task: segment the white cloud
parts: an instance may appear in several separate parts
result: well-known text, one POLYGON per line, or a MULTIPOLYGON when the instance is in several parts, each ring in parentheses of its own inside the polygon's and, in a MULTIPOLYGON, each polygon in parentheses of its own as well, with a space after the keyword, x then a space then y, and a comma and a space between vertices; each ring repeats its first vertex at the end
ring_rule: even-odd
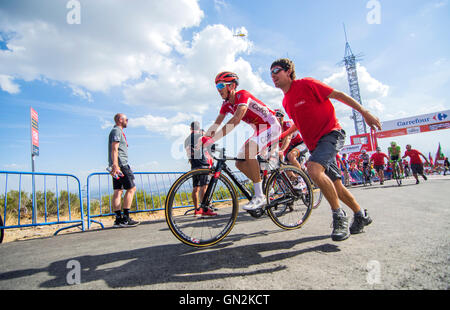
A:
POLYGON ((0 50, 0 74, 5 74, 28 81, 45 78, 71 83, 91 91, 106 91, 112 87, 121 85, 131 79, 139 79, 144 69, 149 71, 159 57, 183 48, 184 43, 181 38, 181 30, 188 27, 198 26, 203 14, 195 0, 152 1, 134 1, 133 6, 125 4, 121 1, 98 0, 81 3, 81 25, 68 25, 64 16, 68 13, 63 2, 56 5, 55 1, 45 0, 38 4, 22 1, 10 2, 0 9, 0 31, 15 34, 10 36, 7 45, 8 50, 0 50))
MULTIPOLYGON (((379 116, 386 110, 386 106, 383 102, 389 93, 389 86, 384 84, 373 77, 370 74, 364 66, 358 64, 357 67, 358 80, 360 89, 360 95, 363 103, 370 111, 379 116)), ((338 73, 337 71, 323 81, 325 83, 340 91, 350 94, 346 70, 343 67, 338 73)), ((351 109, 345 105, 339 104, 335 106, 337 113, 343 114, 344 113, 350 115, 351 109)))
MULTIPOLYGON (((38 4, 16 0, 0 9, 0 31, 8 33, 7 50, 0 50, 0 74, 25 81, 40 80, 52 80, 66 83, 72 90, 73 94, 91 102, 93 92, 107 92, 116 87, 122 90, 125 103, 131 105, 142 105, 152 109, 153 114, 162 111, 191 111, 202 114, 212 107, 218 107, 221 101, 213 84, 215 75, 222 70, 234 71, 240 76, 241 88, 247 89, 264 102, 275 108, 281 106, 282 92, 264 82, 261 77, 243 57, 252 52, 253 44, 247 37, 235 37, 236 33, 248 34, 245 28, 230 29, 222 25, 209 25, 199 30, 190 38, 183 38, 182 31, 186 29, 196 29, 205 15, 196 0, 142 1, 134 1, 132 5, 124 5, 124 1, 102 0, 81 2, 81 25, 67 25, 65 16, 68 12, 63 3, 59 6, 50 0, 42 0, 38 4)), ((216 1, 216 6, 225 7, 226 1, 216 1)))
POLYGON ((149 114, 141 117, 133 118, 129 120, 129 127, 144 127, 147 131, 154 132, 164 135, 168 137, 186 137, 189 133, 189 126, 185 124, 187 124, 194 120, 198 117, 192 114, 178 113, 174 116, 169 118, 160 116, 157 116, 149 114))
POLYGON ((0 87, 2 90, 11 94, 16 94, 20 92, 20 90, 19 85, 13 82, 13 77, 6 75, 0 74, 0 87))
POLYGON ((144 104, 152 107, 168 109, 178 111, 188 108, 194 112, 203 113, 211 107, 219 104, 221 100, 214 86, 214 78, 218 72, 225 70, 236 72, 240 78, 240 87, 249 90, 266 103, 270 105, 280 106, 282 97, 281 92, 273 87, 266 84, 258 74, 254 72, 250 64, 238 55, 252 52, 252 44, 247 38, 233 36, 236 32, 247 33, 245 28, 233 30, 221 25, 209 25, 194 35, 189 47, 180 50, 181 59, 177 62, 169 58, 162 57, 159 62, 161 66, 154 69, 151 75, 140 82, 129 86, 123 91, 128 104, 144 104))

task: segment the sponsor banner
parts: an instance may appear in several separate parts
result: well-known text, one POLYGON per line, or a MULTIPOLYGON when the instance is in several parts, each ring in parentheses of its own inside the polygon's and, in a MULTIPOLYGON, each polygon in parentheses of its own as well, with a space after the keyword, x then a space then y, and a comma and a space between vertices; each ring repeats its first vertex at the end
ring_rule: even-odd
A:
POLYGON ((30 108, 31 124, 31 147, 32 155, 34 155, 38 156, 39 154, 39 134, 38 113, 32 108, 30 108))
POLYGON ((426 114, 405 118, 389 121, 382 122, 382 131, 389 131, 398 129, 411 127, 415 127, 440 123, 446 121, 450 121, 450 109, 445 111, 437 112, 436 113, 426 114))
POLYGON ((450 121, 446 121, 448 122, 444 122, 430 125, 424 125, 407 128, 398 129, 394 130, 384 131, 377 132, 376 135, 377 138, 386 138, 404 135, 421 133, 445 129, 450 129, 450 121))
POLYGON ((340 152, 341 154, 356 153, 360 152, 361 148, 362 148, 363 144, 358 144, 354 145, 347 145, 342 148, 340 152))

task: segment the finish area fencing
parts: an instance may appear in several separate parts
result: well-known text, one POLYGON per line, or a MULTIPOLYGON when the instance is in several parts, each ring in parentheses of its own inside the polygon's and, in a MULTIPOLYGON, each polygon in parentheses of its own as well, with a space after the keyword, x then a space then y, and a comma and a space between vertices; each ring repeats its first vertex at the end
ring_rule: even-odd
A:
POLYGON ((3 241, 4 229, 31 227, 35 226, 58 225, 64 225, 64 227, 56 230, 55 235, 63 230, 79 226, 81 230, 85 230, 83 201, 80 181, 76 176, 68 174, 40 173, 5 171, 0 171, 0 189, 4 189, 0 193, 0 213, 1 217, 0 228, 1 231, 0 242, 3 241))
MULTIPOLYGON (((66 229, 77 227, 81 230, 91 229, 92 224, 97 224, 104 229, 104 225, 99 219, 103 217, 114 216, 113 203, 113 193, 112 178, 107 172, 93 173, 87 177, 85 191, 81 190, 81 182, 76 176, 68 174, 41 173, 6 171, 0 171, 0 228, 1 232, 0 243, 2 242, 5 230, 9 229, 50 225, 58 225, 54 235, 66 229)), ((153 212, 164 210, 167 193, 172 185, 184 172, 134 172, 136 188, 131 207, 130 213, 153 212)), ((192 185, 185 184, 180 197, 180 208, 193 208, 192 199, 192 185)), ((246 180, 245 176, 239 172, 234 173, 239 179, 246 180)))

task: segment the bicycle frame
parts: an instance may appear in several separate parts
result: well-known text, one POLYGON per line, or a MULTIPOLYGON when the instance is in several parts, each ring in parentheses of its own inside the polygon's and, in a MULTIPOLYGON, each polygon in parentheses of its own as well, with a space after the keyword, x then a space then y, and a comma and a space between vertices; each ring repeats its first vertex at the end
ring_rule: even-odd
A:
MULTIPOLYGON (((244 161, 246 160, 233 157, 226 157, 223 149, 214 148, 214 152, 215 151, 221 152, 221 158, 214 157, 217 161, 216 167, 212 170, 214 174, 209 183, 207 189, 203 198, 200 206, 205 210, 210 205, 212 197, 212 193, 214 192, 216 185, 221 173, 225 173, 250 202, 252 195, 241 183, 234 175, 230 168, 226 165, 226 161, 230 160, 237 161, 244 161)), ((299 195, 295 190, 285 174, 279 174, 284 181, 284 185, 288 186, 290 192, 297 198, 299 195)), ((275 205, 286 203, 293 199, 291 197, 287 197, 279 201, 275 200, 271 202, 264 208, 266 209, 274 206, 275 205)), ((275 172, 278 170, 274 170, 275 172)))
POLYGON ((207 207, 211 202, 212 194, 214 191, 221 173, 224 172, 244 195, 248 200, 251 200, 252 196, 249 192, 237 179, 234 175, 230 168, 226 164, 226 160, 244 161, 243 159, 233 158, 227 158, 223 155, 223 159, 219 159, 214 157, 217 161, 216 167, 212 170, 214 174, 209 183, 207 189, 200 205, 205 211, 207 207))

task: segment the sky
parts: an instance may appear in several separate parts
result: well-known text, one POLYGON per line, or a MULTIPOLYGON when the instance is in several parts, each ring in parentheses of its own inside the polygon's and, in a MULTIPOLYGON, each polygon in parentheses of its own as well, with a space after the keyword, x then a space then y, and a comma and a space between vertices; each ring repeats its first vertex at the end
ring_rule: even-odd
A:
MULTIPOLYGON (((344 24, 352 51, 359 56, 358 75, 363 105, 383 121, 442 111, 450 109, 448 90, 450 86, 450 40, 448 35, 450 10, 449 0, 420 1, 416 0, 377 1, 371 0, 325 0, 311 1, 289 0, 167 0, 163 1, 145 0, 69 0, 0 0, 0 127, 2 134, 0 170, 17 171, 31 171, 30 106, 38 112, 40 153, 36 160, 36 171, 75 174, 81 179, 94 172, 104 172, 107 165, 108 135, 113 125, 113 117, 117 112, 125 113, 130 120, 125 132, 129 146, 129 161, 134 171, 185 171, 189 169, 182 145, 189 132, 190 121, 199 120, 206 130, 215 120, 222 102, 215 88, 213 77, 222 70, 236 71, 240 78, 240 88, 248 90, 273 109, 281 107, 283 92, 273 86, 269 72, 270 63, 279 58, 290 57, 295 63, 298 77, 314 77, 339 90, 349 93, 347 77, 341 63, 345 50, 344 24)), ((435 155, 439 141, 446 156, 450 155, 450 129, 394 138, 403 147, 408 143, 423 153, 435 155)), ((245 140, 253 131, 243 122, 238 128, 221 142, 231 155, 236 154, 245 140)), ((337 116, 349 137, 355 133, 350 108, 339 102, 334 102, 337 116)), ((385 151, 391 140, 381 138, 378 143, 385 151)))

